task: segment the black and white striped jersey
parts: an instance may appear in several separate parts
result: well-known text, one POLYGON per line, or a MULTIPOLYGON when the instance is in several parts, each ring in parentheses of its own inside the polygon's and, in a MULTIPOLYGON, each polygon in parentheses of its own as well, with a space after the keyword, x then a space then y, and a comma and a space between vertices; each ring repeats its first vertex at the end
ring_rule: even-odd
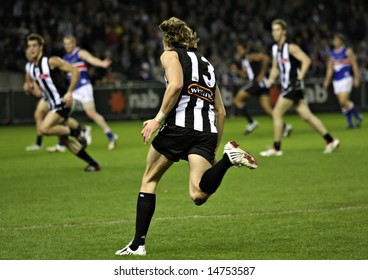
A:
POLYGON ((216 88, 216 78, 214 68, 208 60, 195 50, 188 50, 181 48, 172 49, 177 52, 183 71, 183 87, 177 102, 173 109, 169 113, 165 121, 167 123, 174 124, 181 127, 185 127, 204 132, 217 133, 214 107, 216 88))
POLYGON ((64 107, 63 97, 66 93, 68 88, 69 83, 65 74, 61 70, 57 69, 52 70, 49 65, 48 61, 48 57, 42 56, 37 66, 33 63, 26 67, 26 70, 32 79, 35 80, 41 89, 43 97, 47 100, 50 108, 49 110, 60 109, 64 107))
MULTIPOLYGON (((256 77, 258 76, 261 70, 262 66, 262 62, 255 61, 251 62, 250 61, 248 55, 246 55, 242 57, 240 62, 235 62, 240 69, 247 74, 248 81, 244 87, 243 86, 244 90, 248 89, 254 85, 254 83, 257 83, 256 77)), ((266 77, 263 77, 262 81, 258 82, 259 87, 264 88, 268 88, 267 81, 266 77)))
MULTIPOLYGON (((281 83, 283 89, 285 89, 296 82, 298 75, 300 71, 300 62, 289 53, 289 42, 285 42, 279 50, 277 43, 273 45, 272 50, 273 57, 276 57, 276 59, 280 73, 281 83)), ((303 89, 304 84, 301 84, 303 89)))
POLYGON ((247 78, 249 81, 253 81, 258 75, 261 71, 262 67, 262 62, 260 61, 253 61, 251 62, 248 55, 245 55, 241 57, 240 61, 236 61, 233 63, 236 63, 237 67, 247 74, 247 78))

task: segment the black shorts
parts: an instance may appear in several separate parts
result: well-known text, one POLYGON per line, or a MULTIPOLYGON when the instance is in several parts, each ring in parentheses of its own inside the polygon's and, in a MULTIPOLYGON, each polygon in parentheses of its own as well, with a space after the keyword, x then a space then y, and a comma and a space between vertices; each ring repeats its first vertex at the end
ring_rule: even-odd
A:
POLYGON ((212 164, 214 163, 216 146, 217 146, 218 137, 217 133, 201 132, 189 128, 181 127, 171 124, 164 124, 152 142, 153 147, 160 153, 162 154, 170 160, 176 162, 181 159, 188 160, 188 154, 196 154, 201 156, 208 160, 212 164))
POLYGON ((261 87, 257 81, 252 81, 240 88, 240 90, 245 91, 250 95, 258 98, 262 95, 268 95, 269 93, 269 89, 266 87, 261 87))
POLYGON ((284 87, 281 91, 280 96, 284 98, 286 98, 292 100, 294 104, 298 104, 300 100, 304 99, 304 92, 303 88, 300 87, 300 85, 289 85, 285 90, 284 87))
POLYGON ((64 120, 65 121, 69 118, 71 110, 72 109, 68 107, 64 104, 60 104, 62 105, 59 105, 55 108, 50 111, 53 111, 60 115, 64 120))

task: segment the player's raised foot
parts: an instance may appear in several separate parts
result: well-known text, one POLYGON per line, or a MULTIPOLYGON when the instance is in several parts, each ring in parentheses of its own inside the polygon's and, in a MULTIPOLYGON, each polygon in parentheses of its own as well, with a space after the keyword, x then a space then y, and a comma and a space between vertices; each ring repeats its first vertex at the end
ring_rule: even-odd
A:
POLYGON ((283 131, 283 137, 287 138, 288 137, 290 136, 293 130, 293 126, 290 124, 285 124, 283 131))
POLYGON ((42 148, 42 146, 37 144, 31 144, 33 145, 26 146, 25 149, 27 151, 32 151, 41 150, 42 148))
POLYGON ((356 128, 360 128, 362 124, 363 119, 358 119, 356 122, 355 126, 356 128))
POLYGON ((146 256, 146 252, 145 245, 143 245, 139 246, 136 250, 132 250, 129 246, 131 245, 131 241, 129 244, 122 249, 115 252, 115 255, 133 255, 142 256, 146 256))
POLYGON ((81 135, 86 139, 87 145, 91 145, 92 141, 92 127, 88 125, 84 127, 81 132, 81 135))
POLYGON ((64 145, 56 144, 56 145, 48 147, 45 149, 49 152, 64 152, 66 151, 66 147, 64 145))
POLYGON ((334 140, 327 144, 324 150, 324 154, 329 154, 331 153, 339 147, 340 143, 341 142, 337 139, 334 139, 334 140))
POLYGON ((249 134, 255 130, 259 125, 259 124, 255 119, 252 123, 248 123, 246 127, 246 129, 244 133, 245 135, 249 134))
POLYGON ((258 167, 257 162, 254 156, 247 152, 239 148, 239 146, 234 140, 227 142, 224 148, 224 154, 226 153, 231 163, 236 167, 240 167, 245 166, 249 168, 250 169, 254 169, 258 167))
POLYGON ((113 133, 113 137, 110 141, 109 139, 108 148, 108 150, 112 150, 116 148, 118 137, 118 135, 114 134, 113 133))
POLYGON ((260 155, 263 157, 281 156, 283 155, 283 152, 280 150, 276 150, 276 149, 272 147, 273 148, 270 148, 264 151, 260 152, 260 155))
POLYGON ((95 172, 100 171, 101 167, 97 164, 93 164, 91 163, 83 170, 86 172, 95 172))

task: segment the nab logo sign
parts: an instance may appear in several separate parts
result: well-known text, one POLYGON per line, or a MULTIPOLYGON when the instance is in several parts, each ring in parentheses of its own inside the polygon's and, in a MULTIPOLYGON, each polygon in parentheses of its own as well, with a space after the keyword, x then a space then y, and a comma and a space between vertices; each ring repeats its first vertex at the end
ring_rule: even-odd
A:
POLYGON ((160 99, 159 95, 152 90, 147 90, 146 92, 138 93, 131 93, 129 97, 129 108, 132 109, 151 109, 158 108, 160 105, 160 99))
POLYGON ((327 101, 328 97, 328 92, 324 89, 318 84, 315 84, 311 87, 306 87, 305 90, 305 96, 309 104, 310 103, 324 103, 327 101))

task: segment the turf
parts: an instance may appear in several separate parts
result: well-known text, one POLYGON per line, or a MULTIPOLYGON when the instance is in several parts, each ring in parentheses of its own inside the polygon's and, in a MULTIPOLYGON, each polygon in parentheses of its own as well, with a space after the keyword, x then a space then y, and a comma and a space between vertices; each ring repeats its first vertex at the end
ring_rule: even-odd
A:
MULTIPOLYGON (((323 155, 324 140, 295 115, 288 115, 286 119, 295 127, 291 137, 283 140, 284 156, 277 158, 258 158, 259 168, 254 170, 232 168, 226 175, 220 188, 205 204, 199 207, 192 203, 188 194, 188 167, 186 162, 177 163, 169 170, 160 183, 158 190, 156 212, 153 218, 147 240, 147 260, 203 260, 219 259, 288 260, 345 260, 368 259, 368 228, 367 147, 368 131, 366 127, 350 130, 343 129, 345 122, 342 114, 319 114, 321 118, 333 135, 341 140, 341 146, 334 154, 323 155)), ((0 259, 7 260, 71 260, 78 259, 95 260, 142 259, 138 257, 117 257, 113 253, 131 240, 134 232, 136 199, 145 165, 145 160, 148 147, 143 145, 140 135, 142 122, 111 122, 112 129, 120 136, 117 150, 107 151, 107 140, 99 128, 93 125, 93 142, 88 151, 102 166, 101 172, 88 174, 82 171, 86 163, 68 153, 50 154, 45 151, 26 152, 23 148, 34 140, 34 126, 0 126, 0 259)), ((243 136, 245 121, 241 118, 227 119, 222 145, 229 139, 236 139, 241 146, 256 155, 272 143, 272 121, 266 117, 256 116, 261 126, 250 135, 243 136)), ((56 137, 46 137, 43 146, 55 145, 56 137)))

